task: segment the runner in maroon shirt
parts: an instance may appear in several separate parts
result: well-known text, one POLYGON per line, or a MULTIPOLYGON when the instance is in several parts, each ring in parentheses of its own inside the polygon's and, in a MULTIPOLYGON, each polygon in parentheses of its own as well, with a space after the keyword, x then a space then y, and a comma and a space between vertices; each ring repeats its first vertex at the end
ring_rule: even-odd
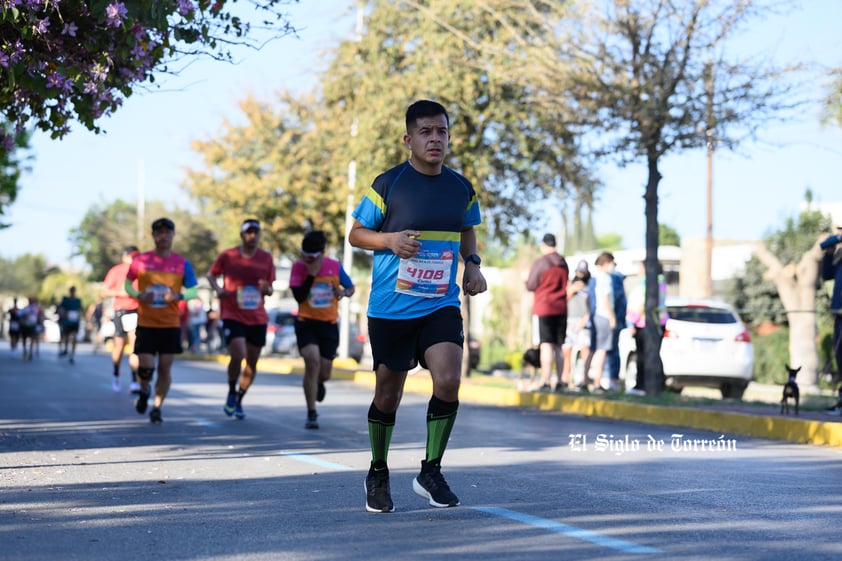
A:
POLYGON ((266 339, 268 316, 264 306, 264 297, 272 294, 275 277, 275 267, 270 253, 258 247, 261 230, 259 221, 255 219, 246 219, 241 226, 241 245, 221 252, 207 274, 209 283, 220 299, 221 317, 223 324, 223 336, 229 349, 228 380, 229 389, 224 412, 241 420, 245 418, 242 406, 242 400, 252 383, 257 371, 257 363, 266 339), (219 286, 218 279, 220 275, 224 277, 223 285, 219 286))

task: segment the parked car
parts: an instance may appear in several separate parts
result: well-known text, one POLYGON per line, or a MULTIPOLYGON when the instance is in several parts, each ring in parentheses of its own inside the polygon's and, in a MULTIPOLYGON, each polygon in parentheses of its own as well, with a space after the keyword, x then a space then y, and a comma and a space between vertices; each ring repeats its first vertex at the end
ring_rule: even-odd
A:
POLYGON ((349 335, 348 356, 360 363, 364 354, 367 341, 367 335, 361 331, 356 323, 350 322, 349 335))
POLYGON ((297 314, 291 311, 276 309, 269 309, 267 312, 269 316, 269 321, 267 327, 267 332, 266 345, 263 347, 262 354, 277 354, 283 356, 294 357, 298 357, 298 350, 295 332, 295 323, 297 314))
MULTIPOLYGON (((699 386, 719 388, 723 398, 741 399, 753 376, 754 356, 750 333, 735 310, 727 303, 715 300, 668 297, 666 303, 668 317, 660 354, 663 365, 667 389, 680 393, 685 386, 699 386)), ((621 334, 619 349, 621 353, 621 374, 625 377, 627 387, 633 386, 637 376, 636 351, 633 338, 625 329, 621 334)))
MULTIPOLYGON (((276 309, 268 309, 269 321, 267 328, 267 340, 263 350, 263 354, 274 354, 289 357, 295 357, 299 356, 295 331, 295 322, 298 314, 292 311, 276 309)), ((356 323, 351 322, 349 336, 349 356, 359 363, 363 356, 367 339, 366 335, 360 331, 356 323)))

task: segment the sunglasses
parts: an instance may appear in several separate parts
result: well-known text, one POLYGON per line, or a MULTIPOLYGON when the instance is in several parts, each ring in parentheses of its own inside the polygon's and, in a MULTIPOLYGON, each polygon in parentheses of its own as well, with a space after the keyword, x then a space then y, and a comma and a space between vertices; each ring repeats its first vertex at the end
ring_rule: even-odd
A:
POLYGON ((301 253, 303 257, 308 258, 315 258, 319 257, 322 253, 321 251, 317 252, 313 252, 313 253, 302 251, 301 253))

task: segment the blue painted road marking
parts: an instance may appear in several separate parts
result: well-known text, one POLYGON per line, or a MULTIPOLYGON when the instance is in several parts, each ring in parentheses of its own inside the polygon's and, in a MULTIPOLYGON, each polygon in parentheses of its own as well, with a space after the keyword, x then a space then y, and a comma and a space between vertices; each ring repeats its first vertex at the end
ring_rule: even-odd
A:
POLYGON ((609 537, 595 532, 560 523, 556 521, 537 517, 502 508, 492 507, 470 507, 475 510, 512 520, 581 540, 626 553, 651 554, 664 553, 661 550, 627 541, 609 537))
POLYGON ((291 458, 299 461, 316 465, 325 468, 338 471, 346 471, 354 469, 352 468, 339 464, 320 459, 320 458, 305 454, 281 452, 279 455, 291 458))

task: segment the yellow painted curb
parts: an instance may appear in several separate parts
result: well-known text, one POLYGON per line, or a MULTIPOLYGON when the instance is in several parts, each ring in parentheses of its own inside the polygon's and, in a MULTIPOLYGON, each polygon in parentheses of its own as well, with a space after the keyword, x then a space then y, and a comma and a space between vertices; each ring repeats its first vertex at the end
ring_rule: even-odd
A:
MULTIPOLYGON (((842 448, 842 423, 799 419, 764 415, 757 415, 683 407, 669 407, 607 400, 592 396, 574 396, 534 392, 524 392, 514 389, 491 387, 471 383, 470 379, 465 379, 460 390, 460 401, 487 405, 524 407, 579 415, 610 418, 650 424, 692 428, 730 434, 736 434, 842 448)), ((356 370, 357 363, 351 359, 334 361, 333 377, 373 387, 375 383, 374 372, 356 370)), ((259 371, 268 373, 289 374, 303 374, 303 362, 299 359, 264 358, 260 362, 259 371)), ((408 375, 404 390, 411 393, 432 394, 432 385, 429 375, 424 371, 408 375)), ((223 363, 228 363, 228 356, 200 357, 223 363)))
POLYGON ((605 400, 593 397, 521 392, 513 389, 485 388, 464 384, 460 396, 461 400, 488 404, 527 407, 581 415, 611 418, 657 425, 667 425, 699 429, 730 434, 736 434, 828 446, 842 447, 842 423, 757 415, 682 407, 670 407, 605 400))

